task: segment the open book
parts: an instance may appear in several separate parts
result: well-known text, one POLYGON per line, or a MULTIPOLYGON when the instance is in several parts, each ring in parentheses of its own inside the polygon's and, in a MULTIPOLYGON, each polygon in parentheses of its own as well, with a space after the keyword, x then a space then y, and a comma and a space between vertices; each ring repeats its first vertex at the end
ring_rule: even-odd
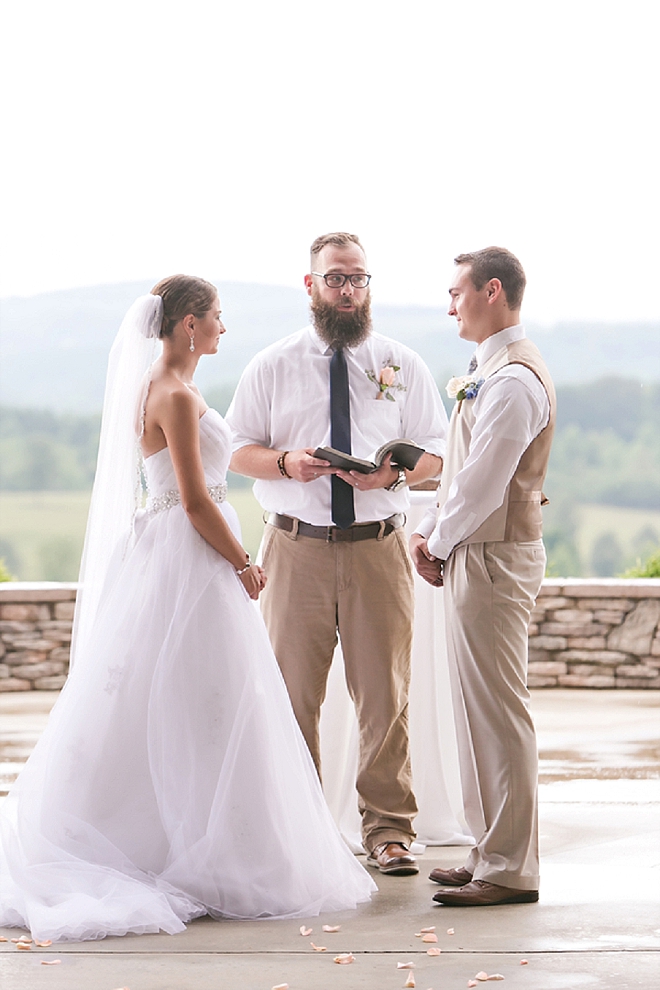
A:
POLYGON ((366 474, 371 473, 379 468, 391 453, 392 463, 399 467, 413 471, 425 449, 409 439, 395 439, 384 444, 372 455, 370 460, 365 460, 327 446, 317 448, 314 452, 315 457, 329 462, 333 466, 348 471, 354 470, 366 474))

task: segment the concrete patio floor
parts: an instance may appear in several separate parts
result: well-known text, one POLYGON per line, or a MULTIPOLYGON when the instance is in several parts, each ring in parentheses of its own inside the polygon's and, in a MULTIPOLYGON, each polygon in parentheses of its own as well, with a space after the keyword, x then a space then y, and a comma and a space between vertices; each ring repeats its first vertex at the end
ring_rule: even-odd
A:
MULTIPOLYGON (((287 983, 291 990, 399 990, 412 972, 418 990, 463 990, 479 971, 502 975, 509 990, 623 990, 660 988, 660 691, 549 690, 532 692, 541 759, 540 812, 542 860, 541 901, 535 905, 513 905, 471 910, 434 906, 430 898, 437 887, 426 879, 434 865, 460 865, 465 851, 455 847, 429 848, 420 859, 421 873, 417 878, 378 877, 379 893, 359 910, 310 920, 311 936, 300 936, 300 921, 242 922, 198 920, 177 936, 152 935, 19 951, 11 941, 0 944, 0 985, 6 990, 264 990, 287 983), (434 925, 441 954, 432 958, 415 932, 434 925), (334 956, 352 951, 355 963, 336 966, 334 956), (339 933, 322 933, 322 924, 341 925, 339 933), (328 947, 325 953, 314 952, 309 942, 328 947), (398 970, 396 964, 414 962, 413 970, 398 970), (61 959, 54 967, 41 962, 61 959)), ((5 781, 12 778, 42 729, 54 695, 49 692, 0 696, 3 744, 0 753, 0 773, 5 781)), ((22 933, 5 928, 1 934, 9 940, 22 933)))

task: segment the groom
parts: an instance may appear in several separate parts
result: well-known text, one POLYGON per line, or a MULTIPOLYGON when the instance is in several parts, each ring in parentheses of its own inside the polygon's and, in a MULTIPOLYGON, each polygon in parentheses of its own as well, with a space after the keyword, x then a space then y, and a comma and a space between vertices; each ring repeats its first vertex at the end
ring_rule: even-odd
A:
POLYGON ((319 771, 319 715, 338 634, 341 641, 347 683, 358 716, 360 748, 357 782, 364 845, 371 865, 386 874, 405 875, 419 872, 408 846, 414 837, 412 821, 417 809, 412 789, 408 734, 408 706, 413 599, 412 570, 402 528, 408 503, 407 486, 441 473, 446 417, 433 380, 421 358, 408 348, 371 330, 369 273, 364 251, 356 235, 339 232, 317 237, 311 248, 311 267, 304 281, 311 300, 311 325, 268 347, 250 362, 240 382, 226 419, 234 432, 233 470, 257 479, 254 492, 269 516, 263 540, 263 563, 270 580, 260 600, 269 633, 299 724, 319 771), (414 471, 403 471, 387 460, 372 474, 338 471, 314 455, 316 445, 330 445, 366 459, 379 445, 396 438, 410 437, 426 450, 414 471))
POLYGON ((432 870, 430 878, 443 886, 433 900, 454 906, 477 906, 538 901, 539 880, 537 821, 537 749, 526 683, 528 621, 545 572, 545 553, 541 537, 542 486, 546 473, 555 418, 555 394, 550 376, 536 346, 527 340, 519 316, 526 278, 519 260, 506 249, 493 247, 456 257, 449 313, 457 319, 459 336, 478 345, 467 377, 451 381, 447 391, 457 399, 451 419, 437 515, 431 509, 411 539, 411 552, 419 574, 432 585, 444 585, 448 626, 448 651, 459 746, 459 755, 467 821, 477 841, 464 868, 432 870))

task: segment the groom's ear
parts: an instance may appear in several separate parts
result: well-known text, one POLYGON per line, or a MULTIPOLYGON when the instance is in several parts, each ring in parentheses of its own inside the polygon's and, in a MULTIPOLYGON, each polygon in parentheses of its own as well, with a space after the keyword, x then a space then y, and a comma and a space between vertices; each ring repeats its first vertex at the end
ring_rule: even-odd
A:
POLYGON ((486 285, 486 298, 489 305, 493 304, 502 298, 503 289, 501 281, 497 278, 491 278, 486 285))
POLYGON ((306 274, 304 277, 304 283, 307 290, 307 294, 311 296, 312 290, 312 278, 311 274, 306 274))

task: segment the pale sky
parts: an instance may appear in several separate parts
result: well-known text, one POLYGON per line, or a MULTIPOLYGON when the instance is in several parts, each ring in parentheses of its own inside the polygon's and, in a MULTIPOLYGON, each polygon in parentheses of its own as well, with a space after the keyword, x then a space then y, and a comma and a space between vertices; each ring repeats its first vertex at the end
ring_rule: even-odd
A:
POLYGON ((504 245, 518 254, 529 276, 524 315, 547 323, 559 319, 635 320, 659 319, 658 5, 650 0, 453 0, 336 0, 324 3, 294 0, 128 0, 34 0, 6 5, 2 20, 2 215, 0 296, 27 295, 61 288, 160 277, 180 271, 215 279, 302 285, 311 240, 319 233, 342 229, 358 233, 366 246, 375 302, 445 305, 454 254, 492 244, 504 245))

